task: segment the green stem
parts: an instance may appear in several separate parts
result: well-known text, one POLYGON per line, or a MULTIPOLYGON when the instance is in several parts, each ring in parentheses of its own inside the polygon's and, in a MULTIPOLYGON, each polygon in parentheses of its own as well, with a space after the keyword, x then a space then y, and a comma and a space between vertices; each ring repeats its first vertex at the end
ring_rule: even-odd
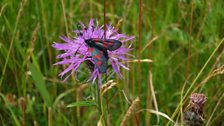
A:
POLYGON ((98 107, 100 115, 102 115, 102 102, 100 90, 97 84, 97 95, 98 103, 98 107))
POLYGON ((107 122, 105 116, 104 115, 104 111, 103 104, 102 95, 99 87, 96 83, 97 95, 97 100, 98 108, 100 115, 100 119, 102 116, 103 120, 100 120, 103 122, 101 122, 103 126, 107 126, 107 122))

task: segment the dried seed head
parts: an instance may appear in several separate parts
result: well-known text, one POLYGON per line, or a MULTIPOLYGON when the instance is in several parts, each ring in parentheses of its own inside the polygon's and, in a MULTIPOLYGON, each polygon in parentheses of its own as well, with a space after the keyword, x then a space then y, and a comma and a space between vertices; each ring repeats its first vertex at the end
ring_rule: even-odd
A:
POLYGON ((24 97, 20 97, 18 100, 18 105, 23 112, 26 108, 26 101, 24 97))
POLYGON ((16 95, 9 93, 6 95, 6 98, 8 102, 11 106, 15 106, 16 104, 16 95))
POLYGON ((101 86, 101 90, 102 94, 103 94, 109 90, 113 87, 117 85, 117 83, 115 82, 112 81, 114 80, 109 80, 107 83, 103 84, 102 88, 101 86))
POLYGON ((140 101, 139 97, 137 97, 134 101, 133 99, 131 106, 130 106, 122 120, 121 125, 122 126, 126 126, 126 124, 131 115, 132 113, 133 115, 135 108, 136 110, 136 107, 140 101))

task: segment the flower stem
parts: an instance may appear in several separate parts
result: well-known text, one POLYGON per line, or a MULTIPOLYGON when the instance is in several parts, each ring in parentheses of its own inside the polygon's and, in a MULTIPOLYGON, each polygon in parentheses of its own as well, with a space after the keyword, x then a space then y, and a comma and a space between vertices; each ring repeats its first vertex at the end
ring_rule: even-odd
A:
POLYGON ((100 90, 98 86, 97 87, 97 95, 98 107, 100 115, 102 115, 102 103, 101 105, 102 99, 101 100, 100 90))
POLYGON ((98 110, 100 114, 100 121, 102 121, 101 124, 102 122, 103 126, 107 126, 107 122, 105 117, 104 114, 103 104, 101 103, 103 103, 102 98, 100 87, 96 84, 97 94, 97 98, 98 110), (101 120, 101 116, 102 118, 104 120, 101 120))

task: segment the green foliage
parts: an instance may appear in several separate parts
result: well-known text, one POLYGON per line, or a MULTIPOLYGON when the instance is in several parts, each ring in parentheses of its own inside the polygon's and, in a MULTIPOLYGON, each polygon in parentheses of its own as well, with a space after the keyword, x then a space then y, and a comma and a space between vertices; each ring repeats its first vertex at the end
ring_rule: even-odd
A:
MULTIPOLYGON (((104 23, 103 15, 104 7, 103 0, 12 0, 0 0, 0 71, 0 125, 4 125, 8 126, 12 125, 21 126, 24 118, 26 126, 33 125, 82 125, 87 126, 92 125, 96 125, 100 119, 100 115, 95 106, 96 97, 94 87, 91 83, 84 84, 89 77, 89 73, 84 67, 84 65, 79 68, 78 79, 74 75, 65 82, 58 75, 66 66, 54 66, 53 64, 59 60, 55 58, 59 52, 51 47, 53 41, 62 42, 58 36, 64 35, 71 37, 75 34, 72 32, 76 27, 76 23, 80 21, 87 24, 91 18, 98 20, 100 25, 104 23), (26 98, 25 111, 20 108, 19 98, 26 98), (65 107, 69 105, 74 107, 65 107)), ((169 125, 169 120, 160 116, 160 122, 157 122, 156 111, 153 115, 148 111, 144 111, 145 108, 156 110, 151 89, 149 85, 149 70, 152 70, 152 79, 159 112, 168 115, 172 120, 182 123, 181 116, 188 101, 189 95, 194 91, 204 93, 208 98, 204 108, 205 118, 205 124, 210 125, 224 125, 223 120, 224 116, 223 93, 224 88, 223 81, 223 74, 219 74, 202 83, 207 77, 211 75, 213 70, 218 68, 224 65, 223 46, 222 40, 224 36, 224 15, 223 11, 224 5, 224 0, 171 0, 167 1, 157 0, 154 5, 152 0, 142 0, 143 4, 141 38, 141 59, 147 59, 152 58, 152 63, 141 62, 141 82, 140 103, 142 111, 140 111, 141 117, 140 125, 169 125), (189 79, 186 78, 186 68, 188 60, 188 49, 190 49, 189 79), (144 50, 142 50, 154 37, 158 37, 151 45, 144 50), (192 30, 190 28, 192 21, 192 30)), ((131 71, 123 71, 124 78, 120 79, 113 76, 107 79, 112 79, 118 84, 109 90, 102 98, 103 100, 102 104, 107 118, 111 125, 120 125, 122 120, 131 104, 127 100, 134 100, 138 95, 138 67, 137 62, 130 62, 128 65, 131 71)), ((106 23, 112 22, 113 26, 118 26, 119 32, 136 36, 136 39, 132 41, 134 59, 137 59, 138 53, 138 30, 139 2, 136 0, 106 0, 106 23)), ((136 125, 137 114, 130 116, 127 125, 136 125)))

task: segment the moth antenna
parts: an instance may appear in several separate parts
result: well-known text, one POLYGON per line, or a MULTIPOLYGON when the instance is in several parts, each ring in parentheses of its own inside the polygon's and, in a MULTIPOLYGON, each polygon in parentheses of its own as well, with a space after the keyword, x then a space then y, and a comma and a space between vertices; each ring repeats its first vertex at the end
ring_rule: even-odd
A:
MULTIPOLYGON (((81 44, 75 52, 74 55, 76 55, 80 48, 85 42, 83 43, 81 44)), ((83 33, 81 32, 77 34, 79 35, 79 36, 83 38, 84 41, 85 41, 85 38, 83 37, 83 33)), ((79 22, 77 25, 77 27, 81 25, 79 22)), ((85 26, 84 28, 85 32, 87 29, 85 26)))

